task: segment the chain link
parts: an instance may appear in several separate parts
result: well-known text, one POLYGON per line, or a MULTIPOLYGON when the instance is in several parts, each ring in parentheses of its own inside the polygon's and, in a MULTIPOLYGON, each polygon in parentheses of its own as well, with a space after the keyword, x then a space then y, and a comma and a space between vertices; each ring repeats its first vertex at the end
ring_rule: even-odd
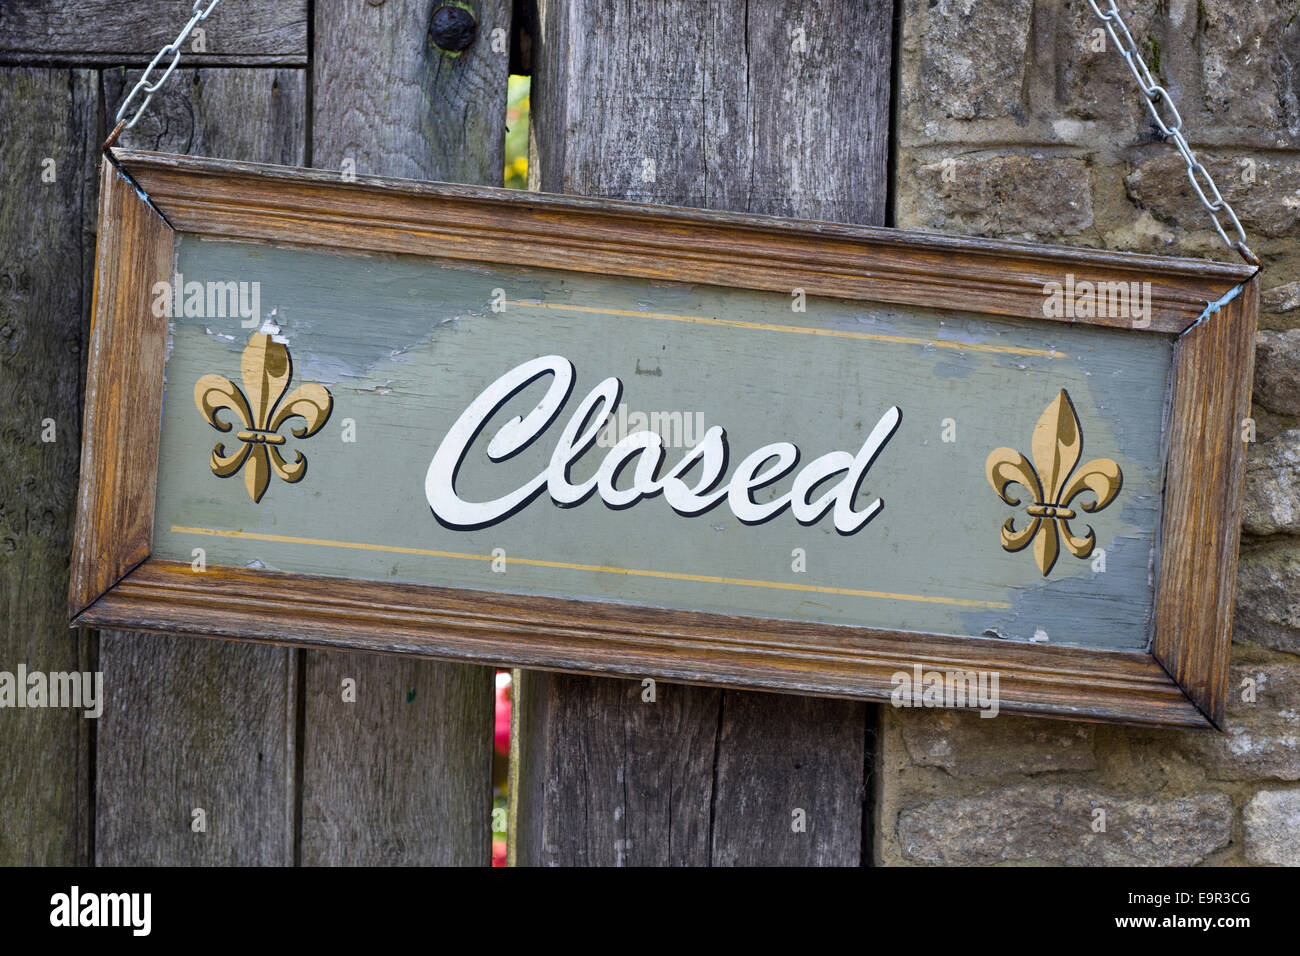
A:
POLYGON ((174 41, 162 48, 149 63, 138 82, 132 89, 119 108, 115 117, 115 124, 121 125, 130 105, 137 95, 143 91, 146 95, 136 112, 124 128, 129 129, 133 127, 143 114, 150 102, 153 94, 163 85, 179 63, 181 52, 180 47, 189 36, 194 27, 209 16, 221 0, 210 0, 206 9, 202 9, 205 0, 194 0, 191 17, 174 41), (173 59, 155 82, 149 83, 150 75, 161 60, 170 53, 173 59))
MULTIPOLYGON (((1207 212, 1216 231, 1226 245, 1236 250, 1249 263, 1258 266, 1259 261, 1247 244, 1244 230, 1234 210, 1224 198, 1207 169, 1196 157, 1182 130, 1183 119, 1168 91, 1156 81, 1144 60, 1114 0, 1103 0, 1108 9, 1103 11, 1096 0, 1087 0, 1093 11, 1102 21, 1113 42, 1137 81, 1144 95, 1147 108, 1155 125, 1167 139, 1171 140, 1185 162, 1188 179, 1207 212), (1234 241, 1225 229, 1218 213, 1224 214, 1236 236, 1234 241)), ((145 98, 124 128, 131 129, 144 113, 154 94, 165 82, 178 65, 181 54, 180 48, 197 24, 207 18, 221 0, 213 0, 203 9, 204 0, 194 0, 191 17, 174 41, 162 48, 149 63, 141 77, 118 109, 114 122, 120 127, 133 100, 143 91, 145 98), (170 52, 172 59, 160 77, 151 83, 149 78, 156 66, 170 52)))
POLYGON ((1224 199, 1206 167, 1197 159, 1182 130, 1183 120, 1170 94, 1155 79, 1148 68, 1116 5, 1116 0, 1103 0, 1108 8, 1104 13, 1096 0, 1087 0, 1094 12, 1103 22, 1113 42, 1137 81, 1145 97, 1147 108, 1156 126, 1167 139, 1171 140, 1186 164, 1187 175, 1197 195, 1207 211, 1215 229, 1225 244, 1234 249, 1249 263, 1258 267, 1260 263, 1247 244, 1244 229, 1230 204, 1224 199), (1223 213, 1236 235, 1235 240, 1229 236, 1218 213, 1223 213))

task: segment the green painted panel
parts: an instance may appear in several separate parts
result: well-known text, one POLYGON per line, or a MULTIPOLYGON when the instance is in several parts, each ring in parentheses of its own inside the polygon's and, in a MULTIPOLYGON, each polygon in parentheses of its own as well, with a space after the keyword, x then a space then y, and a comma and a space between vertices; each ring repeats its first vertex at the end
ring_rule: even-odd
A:
MULTIPOLYGON (((1107 648, 1145 649, 1151 631, 1154 555, 1162 481, 1161 437, 1172 345, 1169 336, 809 298, 799 312, 797 296, 403 257, 337 253, 183 236, 176 257, 183 283, 244 283, 251 328, 194 298, 172 318, 154 542, 155 556, 188 560, 202 547, 208 562, 790 619, 1107 648), (223 435, 206 421, 194 402, 195 384, 205 375, 225 376, 248 394, 240 359, 258 328, 284 344, 293 364, 289 386, 322 385, 333 400, 328 420, 310 437, 295 438, 296 417, 278 428, 286 461, 305 455, 307 472, 293 484, 273 474, 255 503, 243 469, 227 478, 214 476, 209 455, 219 441, 228 455, 241 447, 235 412, 216 413, 236 427, 223 435), (1123 481, 1112 502, 1088 515, 1095 492, 1037 504, 1069 506, 1075 536, 1094 528, 1097 551, 1081 559, 1064 548, 1045 576, 1033 548, 1007 552, 1000 537, 1004 520, 1025 528, 1030 494, 1012 485, 1013 508, 996 495, 985 472, 990 452, 1005 446, 1033 459, 1035 426, 1055 402, 1068 439, 1072 405, 1082 443, 1077 476, 1091 460, 1111 460, 1123 481), (658 479, 690 454, 700 459, 675 488, 616 509, 604 501, 633 486, 641 456, 633 457, 608 488, 566 508, 558 482, 539 487, 565 425, 588 393, 612 376, 622 384, 614 438, 655 427, 667 444, 658 479), (704 437, 716 425, 725 430, 727 482, 756 448, 782 442, 798 447, 798 466, 748 499, 760 506, 791 493, 801 469, 835 451, 829 465, 849 465, 882 421, 879 450, 853 496, 841 470, 806 493, 839 505, 806 525, 790 509, 748 525, 743 490, 693 517, 685 491, 711 466, 716 440, 704 437), (480 527, 452 507, 445 484, 435 482, 441 521, 425 492, 431 461, 471 403, 506 374, 545 355, 567 359, 512 395, 482 426, 455 475, 455 493, 472 504, 501 498, 533 481, 539 494, 513 513, 480 527), (487 451, 507 452, 510 419, 525 417, 514 437, 528 438, 536 409, 571 362, 572 391, 534 441, 494 462, 487 451)), ((601 437, 569 470, 574 485, 595 476, 612 443, 601 437)))

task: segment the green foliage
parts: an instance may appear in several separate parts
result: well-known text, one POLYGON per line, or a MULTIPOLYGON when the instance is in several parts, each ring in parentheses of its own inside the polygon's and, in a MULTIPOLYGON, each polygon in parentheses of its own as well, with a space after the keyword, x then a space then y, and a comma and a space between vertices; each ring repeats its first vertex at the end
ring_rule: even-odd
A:
POLYGON ((531 77, 512 75, 508 79, 508 92, 505 146, 505 166, 504 185, 511 188, 527 189, 528 147, 528 132, 531 77))
POLYGON ((1158 42, 1154 36, 1148 35, 1147 40, 1147 54, 1146 58, 1150 69, 1153 75, 1158 75, 1160 71, 1160 48, 1158 42))

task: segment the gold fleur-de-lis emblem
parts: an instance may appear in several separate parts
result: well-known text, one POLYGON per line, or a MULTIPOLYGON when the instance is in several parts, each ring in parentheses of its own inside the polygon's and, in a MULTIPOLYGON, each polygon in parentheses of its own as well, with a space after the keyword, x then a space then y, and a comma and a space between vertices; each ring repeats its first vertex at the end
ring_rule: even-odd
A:
POLYGON ((1061 536, 1074 556, 1087 559, 1093 552, 1096 538, 1091 526, 1083 537, 1074 535, 1068 522, 1079 517, 1070 506, 1078 495, 1089 490, 1096 500, 1079 504, 1082 510, 1091 514, 1105 508, 1117 496, 1123 480, 1119 465, 1111 459, 1093 459, 1076 470, 1082 451, 1082 434, 1079 420, 1068 393, 1063 389, 1039 419, 1032 437, 1033 465, 1023 455, 1008 447, 995 448, 986 461, 986 474, 996 494, 1009 505, 1016 507, 1022 502, 1006 493, 1009 486, 1018 483, 1031 493, 1033 501, 1025 509, 1032 522, 1018 532, 1014 526, 1015 517, 1008 518, 1001 529, 1002 546, 1009 552, 1018 552, 1033 543, 1033 554, 1042 574, 1046 577, 1059 557, 1061 536))
POLYGON ((244 468, 245 486, 254 503, 259 502, 267 490, 272 471, 288 484, 302 480, 308 464, 304 456, 296 450, 294 462, 287 462, 279 449, 288 441, 279 431, 290 418, 301 417, 306 425, 290 429, 295 438, 306 439, 321 429, 332 411, 332 397, 326 388, 316 384, 301 385, 285 396, 292 376, 292 364, 287 347, 267 334, 254 333, 241 356, 242 390, 223 375, 206 374, 197 381, 193 395, 198 409, 213 428, 228 433, 233 425, 220 419, 217 413, 223 409, 234 411, 243 427, 236 435, 241 447, 227 456, 223 442, 212 449, 210 464, 213 473, 224 479, 244 468))

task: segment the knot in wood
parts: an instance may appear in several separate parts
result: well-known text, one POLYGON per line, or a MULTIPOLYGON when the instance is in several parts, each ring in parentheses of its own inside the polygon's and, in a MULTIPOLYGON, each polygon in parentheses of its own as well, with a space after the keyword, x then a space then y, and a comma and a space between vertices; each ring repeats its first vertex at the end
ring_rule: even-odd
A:
POLYGON ((445 4, 436 8, 432 13, 429 30, 429 39, 441 49, 450 52, 459 52, 468 48, 475 38, 477 27, 476 19, 471 12, 461 7, 449 4, 445 4))

